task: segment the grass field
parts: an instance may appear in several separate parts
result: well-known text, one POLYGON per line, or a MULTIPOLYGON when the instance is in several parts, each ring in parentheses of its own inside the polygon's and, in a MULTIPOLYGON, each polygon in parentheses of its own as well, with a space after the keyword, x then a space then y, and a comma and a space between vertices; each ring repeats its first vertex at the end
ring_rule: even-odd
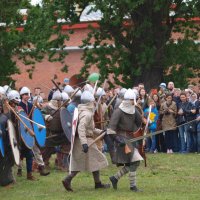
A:
MULTIPOLYGON (((72 184, 74 191, 73 193, 66 192, 62 185, 61 182, 66 173, 55 170, 53 166, 51 166, 51 174, 46 177, 42 177, 36 174, 40 181, 31 182, 26 180, 24 171, 23 177, 17 177, 17 183, 11 188, 0 188, 0 200, 39 200, 37 199, 46 200, 86 200, 111 200, 109 199, 118 200, 177 200, 200 200, 200 155, 196 154, 164 154, 162 153, 158 154, 148 154, 147 161, 148 166, 145 168, 142 162, 139 168, 137 175, 138 179, 137 184, 139 188, 143 189, 143 193, 134 193, 129 190, 129 182, 127 176, 123 177, 119 182, 117 191, 113 190, 112 188, 104 190, 95 190, 94 187, 92 175, 88 173, 80 173, 74 180, 72 184)), ((101 171, 101 175, 102 181, 108 183, 109 181, 109 176, 114 174, 118 169, 113 165, 111 165, 106 169, 101 171)))

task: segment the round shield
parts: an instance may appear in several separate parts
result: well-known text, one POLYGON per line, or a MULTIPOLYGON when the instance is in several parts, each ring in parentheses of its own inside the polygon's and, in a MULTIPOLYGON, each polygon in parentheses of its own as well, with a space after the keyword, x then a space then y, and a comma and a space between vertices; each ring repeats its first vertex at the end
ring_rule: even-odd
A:
POLYGON ((0 127, 0 151, 3 157, 4 157, 5 152, 4 149, 3 136, 3 134, 1 124, 0 127))
POLYGON ((35 140, 33 136, 31 136, 28 130, 29 129, 33 131, 32 125, 31 124, 29 120, 25 118, 28 118, 27 114, 23 111, 20 111, 20 115, 22 115, 25 117, 19 116, 21 120, 20 122, 19 120, 19 128, 21 136, 22 139, 27 148, 32 149, 35 143, 35 140), (28 128, 28 129, 23 125, 25 124, 28 128))
POLYGON ((32 115, 32 120, 37 123, 33 123, 33 127, 35 135, 36 140, 38 144, 40 147, 44 147, 45 146, 46 136, 46 128, 41 127, 39 124, 43 125, 44 126, 45 126, 45 122, 43 116, 41 112, 38 108, 35 108, 32 115))
POLYGON ((86 80, 84 78, 80 77, 76 74, 74 75, 71 77, 70 77, 69 81, 69 85, 73 86, 77 86, 82 87, 85 85, 86 80))
POLYGON ((60 114, 61 124, 65 135, 69 142, 70 141, 71 143, 72 128, 72 124, 73 116, 71 114, 66 108, 62 107, 60 111, 60 114))
POLYGON ((11 120, 8 120, 7 123, 8 132, 9 136, 10 143, 12 150, 14 158, 16 165, 19 165, 20 163, 20 154, 17 143, 17 139, 16 135, 15 128, 11 120))

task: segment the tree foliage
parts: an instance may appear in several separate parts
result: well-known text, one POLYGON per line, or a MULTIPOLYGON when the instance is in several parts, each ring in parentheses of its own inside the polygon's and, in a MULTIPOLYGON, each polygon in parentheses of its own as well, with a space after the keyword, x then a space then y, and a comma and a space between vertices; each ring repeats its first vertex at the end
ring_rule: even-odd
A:
POLYGON ((66 47, 65 41, 69 40, 71 32, 63 33, 61 27, 64 23, 58 23, 58 18, 68 24, 78 23, 80 15, 86 6, 91 5, 90 12, 101 10, 102 17, 99 23, 99 29, 95 29, 91 27, 91 31, 83 42, 84 53, 82 58, 85 64, 81 70, 81 76, 88 76, 90 67, 96 65, 101 75, 102 79, 109 78, 111 74, 115 82, 123 86, 130 87, 140 82, 144 82, 148 89, 157 86, 162 81, 173 80, 177 86, 184 87, 187 82, 188 77, 193 77, 200 67, 199 47, 200 43, 195 43, 199 38, 198 34, 200 29, 200 25, 192 20, 195 17, 200 17, 200 4, 198 0, 95 0, 91 1, 87 0, 44 0, 41 6, 31 6, 29 0, 17 0, 7 1, 3 0, 0 4, 4 8, 0 21, 7 23, 7 27, 0 26, 1 49, 0 56, 1 67, 3 67, 6 77, 13 73, 18 72, 15 63, 10 59, 15 54, 27 64, 31 65, 30 74, 34 69, 34 63, 41 61, 48 54, 49 61, 59 61, 64 64, 63 71, 67 71, 68 68, 63 61, 67 53, 62 50, 66 47), (17 11, 22 8, 28 8, 28 16, 23 32, 16 31, 16 27, 21 26, 23 22, 21 17, 17 11), (172 33, 182 34, 181 39, 172 38, 172 33), (93 45, 94 49, 88 49, 88 45, 93 45), (12 1, 12 5, 8 3, 12 1), (79 8, 77 12, 77 4, 79 8), (9 26, 9 31, 6 30, 9 26))
POLYGON ((173 80, 177 86, 184 87, 187 83, 187 78, 195 76, 195 69, 200 69, 199 44, 194 41, 198 39, 198 34, 200 29, 200 25, 192 21, 192 17, 200 17, 200 3, 196 0, 187 1, 177 0, 138 0, 132 1, 128 0, 124 1, 106 0, 93 1, 94 6, 90 9, 93 11, 101 10, 103 16, 101 20, 99 29, 93 29, 84 42, 83 46, 87 47, 91 42, 92 38, 95 38, 94 49, 90 50, 84 52, 85 65, 82 70, 82 74, 88 74, 88 70, 92 64, 96 64, 104 78, 108 78, 109 74, 113 74, 115 83, 130 87, 140 82, 144 82, 148 89, 152 87, 157 87, 162 80, 173 80), (181 33, 183 37, 177 40, 172 37, 172 32, 177 33, 181 33), (111 39, 114 43, 110 43, 111 39))
POLYGON ((18 1, 16 0, 10 1, 2 0, 0 3, 1 10, 0 11, 0 69, 1 73, 0 78, 0 82, 3 83, 10 81, 10 76, 11 74, 19 72, 17 67, 14 61, 12 61, 13 50, 18 46, 20 42, 19 35, 15 28, 16 28, 17 24, 18 23, 22 22, 22 20, 21 16, 17 13, 18 7, 18 1))
MULTIPOLYGON (((34 66, 36 62, 41 62, 47 55, 49 62, 55 62, 57 61, 63 64, 62 72, 68 72, 68 66, 64 63, 64 59, 67 55, 67 51, 64 51, 66 41, 68 41, 73 31, 70 31, 63 33, 61 26, 64 24, 59 22, 60 19, 63 23, 71 24, 79 21, 79 13, 76 12, 76 5, 73 1, 59 0, 43 0, 41 5, 33 6, 30 5, 30 1, 26 1, 29 3, 24 7, 28 9, 27 14, 27 18, 26 23, 23 24, 23 30, 20 34, 21 43, 15 49, 14 54, 20 59, 27 65, 31 66, 31 68, 27 69, 30 79, 34 70, 34 66)), ((83 10, 87 4, 84 2, 79 4, 79 7, 83 10)), ((23 8, 19 6, 18 8, 23 8)))

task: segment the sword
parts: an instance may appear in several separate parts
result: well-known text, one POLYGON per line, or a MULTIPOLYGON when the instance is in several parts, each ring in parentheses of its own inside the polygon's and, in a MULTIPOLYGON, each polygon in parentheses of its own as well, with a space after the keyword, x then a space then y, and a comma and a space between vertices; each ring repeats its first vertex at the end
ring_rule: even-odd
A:
POLYGON ((173 130, 179 127, 193 122, 197 120, 196 119, 191 121, 190 121, 180 125, 174 127, 168 128, 170 129, 165 129, 161 130, 151 133, 141 136, 140 136, 136 138, 131 139, 127 139, 125 138, 126 141, 131 143, 139 141, 152 136, 160 134, 166 131, 173 130))
POLYGON ((40 128, 46 129, 45 128, 47 127, 34 121, 29 118, 28 118, 24 116, 19 113, 17 113, 17 114, 25 119, 26 119, 35 124, 40 128))

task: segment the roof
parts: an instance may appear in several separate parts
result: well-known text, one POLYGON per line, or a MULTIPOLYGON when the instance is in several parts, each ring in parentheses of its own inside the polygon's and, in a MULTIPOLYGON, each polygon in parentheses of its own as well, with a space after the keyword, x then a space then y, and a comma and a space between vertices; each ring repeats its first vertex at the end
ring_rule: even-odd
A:
MULTIPOLYGON (((90 12, 91 8, 95 7, 93 6, 95 5, 90 5, 86 7, 81 14, 80 19, 80 23, 77 23, 73 25, 67 24, 65 19, 57 19, 58 24, 59 23, 63 23, 62 28, 64 30, 75 29, 88 28, 88 26, 89 24, 93 26, 94 28, 98 28, 99 26, 98 21, 100 21, 103 15, 101 11, 99 10, 90 12)), ((24 16, 24 23, 26 23, 26 21, 28 13, 27 14, 28 9, 20 9, 19 12, 21 14, 24 16)), ((200 17, 196 17, 189 19, 192 21, 196 21, 194 22, 200 23, 200 17)), ((40 5, 41 1, 42 0, 31 0, 32 4, 35 5, 39 3, 40 5)), ((22 24, 22 27, 18 27, 17 30, 19 31, 23 31, 23 25, 25 24, 22 24)), ((176 21, 185 21, 185 19, 183 18, 177 18, 176 21)), ((6 24, 4 23, 0 23, 0 26, 6 26, 6 24)))
POLYGON ((82 22, 93 21, 97 21, 101 20, 101 19, 103 15, 101 11, 100 10, 94 11, 90 11, 92 12, 88 13, 93 6, 94 8, 94 5, 90 5, 86 7, 83 11, 80 17, 80 21, 82 22))
POLYGON ((31 0, 31 4, 35 6, 35 5, 39 4, 40 6, 42 2, 42 0, 31 0))
MULTIPOLYGON (((94 5, 90 5, 86 7, 81 14, 80 18, 80 22, 96 21, 97 21, 101 20, 102 16, 102 14, 100 10, 95 11, 91 11, 89 14, 89 12, 92 7, 94 7, 94 5)), ((20 9, 19 13, 22 15, 27 15, 27 13, 28 9, 20 9)), ((60 23, 64 23, 67 21, 63 19, 58 19, 57 22, 60 23)), ((41 1, 39 0, 34 0, 36 1, 31 0, 33 1, 31 2, 36 4, 33 5, 35 5, 41 1)))

